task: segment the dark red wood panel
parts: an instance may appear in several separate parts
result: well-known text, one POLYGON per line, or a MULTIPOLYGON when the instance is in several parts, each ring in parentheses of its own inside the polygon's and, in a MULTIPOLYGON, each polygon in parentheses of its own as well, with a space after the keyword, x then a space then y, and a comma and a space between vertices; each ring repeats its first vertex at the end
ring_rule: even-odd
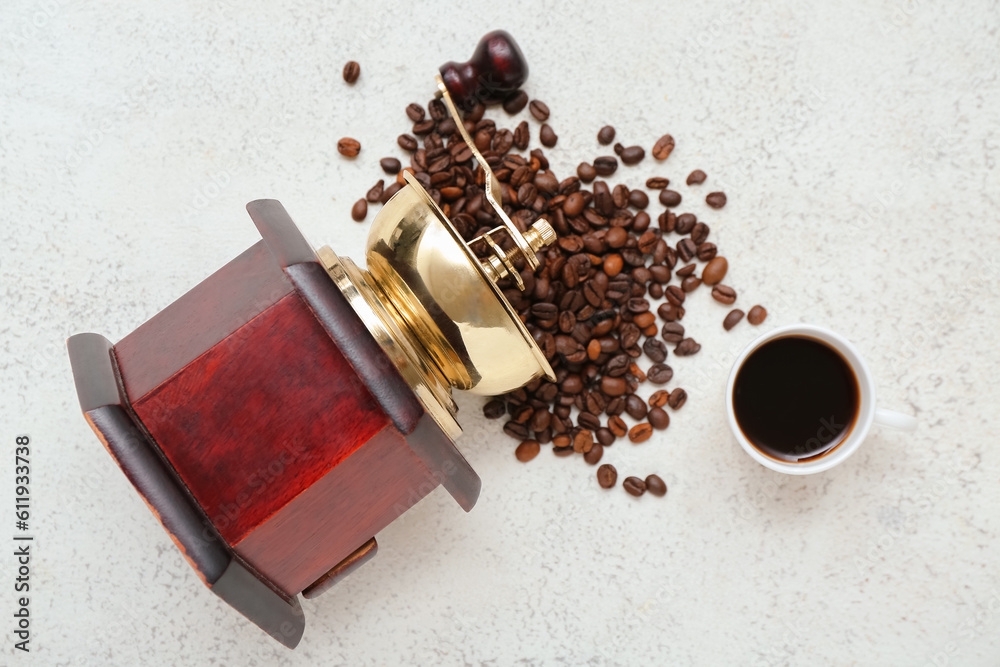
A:
POLYGON ((128 335, 114 347, 128 396, 134 401, 148 392, 285 295, 293 289, 264 242, 259 241, 128 335))
POLYGON ((237 553, 286 593, 296 594, 305 589, 437 486, 438 482, 409 447, 400 433, 390 424, 368 442, 265 523, 249 533, 242 541, 233 545, 237 553))
MULTIPOLYGON (((174 376, 132 404, 138 416, 227 542, 234 544, 320 479, 386 426, 388 420, 328 335, 295 293, 287 296, 177 372, 174 376)), ((373 535, 370 531, 353 549, 373 535)))

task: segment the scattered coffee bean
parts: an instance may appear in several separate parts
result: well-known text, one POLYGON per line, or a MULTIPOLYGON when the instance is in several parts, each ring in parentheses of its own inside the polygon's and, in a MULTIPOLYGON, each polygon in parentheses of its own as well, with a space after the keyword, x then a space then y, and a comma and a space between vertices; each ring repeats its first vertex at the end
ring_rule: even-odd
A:
POLYGON ((528 96, 526 92, 522 90, 518 90, 505 100, 502 105, 504 110, 509 114, 513 115, 519 113, 528 103, 528 96))
POLYGON ((361 198, 352 206, 351 213, 352 219, 357 222, 361 222, 366 218, 368 206, 367 199, 361 198))
POLYGON ((584 458, 585 462, 591 465, 595 465, 602 459, 604 447, 600 442, 593 444, 592 448, 584 454, 584 458))
POLYGON ((711 295, 713 299, 725 305, 729 305, 735 302, 737 298, 737 294, 733 288, 722 284, 718 284, 713 287, 711 295))
POLYGON ((661 190, 665 188, 669 185, 670 181, 668 178, 660 177, 654 177, 647 179, 645 186, 650 189, 659 189, 661 190))
POLYGON ((665 483, 658 475, 650 474, 645 478, 644 483, 647 491, 654 496, 661 497, 665 496, 667 492, 667 487, 665 483))
POLYGON ((683 278, 681 285, 681 289, 686 293, 690 293, 695 289, 701 284, 701 280, 694 276, 688 276, 683 278))
POLYGON ((667 398, 666 402, 672 409, 676 410, 683 406, 687 399, 687 392, 682 388, 678 387, 671 391, 667 398))
POLYGON ((634 394, 630 394, 626 399, 626 411, 633 419, 640 420, 646 417, 648 408, 645 402, 641 398, 634 394))
POLYGON ((505 423, 503 429, 506 434, 514 438, 521 440, 528 439, 529 433, 528 428, 524 425, 512 420, 505 423))
POLYGON ((625 479, 623 483, 623 488, 631 495, 638 497, 644 494, 646 490, 646 486, 644 480, 634 476, 630 476, 625 479))
POLYGON ((360 73, 360 64, 352 60, 346 63, 343 68, 342 75, 345 82, 349 84, 353 84, 358 80, 360 73))
POLYGON ((397 139, 397 143, 403 150, 412 151, 416 151, 419 145, 416 139, 412 136, 408 134, 401 134, 397 139))
POLYGON ((418 103, 411 103, 406 108, 406 114, 412 122, 417 123, 424 120, 425 114, 425 110, 418 103))
POLYGON ((614 487, 617 480, 617 470, 613 465, 607 464, 602 464, 597 470, 597 479, 600 487, 606 489, 614 487))
POLYGON ((598 142, 602 145, 610 145, 614 140, 616 132, 614 127, 607 125, 600 129, 597 135, 598 142))
POLYGON ((661 332, 661 336, 663 340, 669 343, 678 343, 683 339, 685 330, 682 324, 675 322, 668 322, 663 325, 661 332))
POLYGON ((643 351, 654 363, 661 363, 667 358, 668 354, 666 346, 662 341, 650 337, 646 339, 643 345, 643 351))
POLYGON ((629 439, 632 443, 637 444, 644 442, 650 438, 654 429, 649 423, 643 422, 634 426, 629 430, 628 435, 629 439))
POLYGON ((697 219, 695 215, 688 213, 684 213, 677 216, 675 231, 679 234, 686 235, 691 233, 697 223, 697 219))
POLYGON ((401 162, 396 158, 389 157, 380 159, 380 166, 386 174, 393 175, 397 174, 401 168, 401 162))
POLYGON ((346 157, 354 158, 359 154, 361 147, 360 142, 352 138, 342 138, 337 143, 337 149, 340 154, 346 157))
POLYGON ((686 185, 696 185, 704 183, 707 177, 706 173, 700 169, 696 169, 689 174, 686 180, 686 185))
POLYGON ((518 446, 515 451, 515 455, 518 460, 522 462, 527 462, 535 458, 538 454, 540 450, 540 444, 535 440, 523 440, 518 446))
POLYGON ((700 351, 701 347, 693 338, 685 338, 675 347, 674 354, 677 356, 690 356, 700 351))
POLYGON ((597 175, 604 176, 610 176, 617 170, 618 164, 618 160, 613 156, 602 156, 595 159, 593 163, 593 167, 597 175))
POLYGON ((697 245, 705 243, 709 235, 711 228, 703 222, 697 222, 691 230, 690 237, 691 241, 697 245))
POLYGON ((724 319, 723 324, 724 329, 727 331, 731 330, 744 316, 744 312, 739 309, 733 309, 728 313, 724 319))
POLYGON ((664 160, 668 158, 674 149, 675 145, 675 141, 671 135, 666 134, 657 140, 653 147, 652 152, 653 157, 658 160, 664 160))
POLYGON ((667 207, 674 207, 680 204, 682 200, 680 193, 668 189, 660 190, 659 199, 660 203, 667 207))
POLYGON ((613 147, 613 149, 616 155, 621 156, 622 153, 624 149, 624 146, 620 143, 615 143, 613 147))
POLYGON ((707 285, 715 285, 725 278, 728 270, 728 263, 725 257, 717 256, 709 261, 703 270, 701 280, 707 285))
POLYGON ((549 118, 550 110, 546 104, 538 100, 532 100, 529 105, 529 110, 532 116, 538 120, 544 122, 549 118))
POLYGON ((637 164, 642 161, 645 156, 645 150, 640 146, 631 146, 623 149, 620 155, 622 162, 627 165, 632 165, 637 164))
POLYGON ((576 453, 588 453, 594 445, 593 433, 586 429, 580 429, 573 438, 573 448, 576 453))
POLYGON ((647 418, 650 424, 654 429, 663 430, 669 426, 670 422, 669 414, 660 407, 653 407, 648 412, 647 418))
POLYGON ((546 123, 542 125, 540 132, 540 141, 543 146, 551 148, 556 145, 558 138, 551 126, 546 123))
POLYGON ((384 180, 380 179, 366 194, 365 198, 367 201, 372 203, 379 202, 384 190, 384 180))
POLYGON ((704 242, 699 244, 696 250, 696 256, 700 261, 707 262, 715 258, 717 254, 717 248, 714 243, 708 242, 704 242))
POLYGON ((492 399, 485 404, 483 409, 484 415, 487 419, 496 419, 502 417, 506 412, 506 408, 502 400, 492 399))
POLYGON ((597 175, 596 169, 593 165, 584 162, 579 165, 577 169, 577 174, 580 179, 585 182, 588 183, 594 180, 597 175))
POLYGON ((659 385, 665 384, 671 380, 673 376, 673 370, 669 365, 662 363, 657 363, 650 367, 649 371, 647 373, 647 378, 651 383, 659 385))
POLYGON ((762 323, 767 318, 767 312, 765 308, 759 305, 756 305, 751 308, 747 317, 748 321, 752 325, 756 326, 762 323))
POLYGON ((711 208, 718 209, 724 207, 727 202, 727 198, 724 192, 711 192, 706 197, 706 202, 711 208))

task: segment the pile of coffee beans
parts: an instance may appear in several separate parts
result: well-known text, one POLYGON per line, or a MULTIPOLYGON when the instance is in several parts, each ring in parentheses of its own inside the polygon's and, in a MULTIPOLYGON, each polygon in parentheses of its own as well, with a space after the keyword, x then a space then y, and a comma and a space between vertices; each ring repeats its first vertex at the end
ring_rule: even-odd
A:
MULTIPOLYGON (((610 186, 601 178, 616 173, 620 163, 633 166, 646 158, 644 147, 615 144, 612 153, 579 163, 576 174, 560 179, 552 172, 542 147, 530 149, 532 130, 527 119, 510 130, 485 117, 482 104, 465 116, 464 125, 499 180, 503 209, 522 233, 540 216, 546 216, 559 236, 555 244, 539 252, 540 267, 531 272, 520 259, 515 263, 525 287, 522 292, 508 279, 499 285, 555 371, 555 382, 542 378, 486 403, 483 414, 490 419, 504 419, 503 432, 519 441, 514 454, 522 462, 531 461, 548 444, 556 456, 580 456, 592 466, 602 461, 604 450, 622 438, 637 446, 670 426, 670 413, 683 407, 688 396, 683 388, 658 389, 645 401, 636 394, 640 384, 668 385, 675 374, 667 362, 672 348, 674 356, 696 355, 702 347, 683 327, 686 297, 704 283, 715 300, 728 306, 737 300, 737 291, 723 283, 729 264, 709 239, 711 228, 693 214, 675 212, 684 198, 665 176, 649 178, 644 187, 610 186), (656 193, 663 210, 653 214, 647 189, 656 193), (636 422, 630 429, 621 415, 625 414, 636 422)), ((403 172, 411 172, 469 242, 501 223, 484 197, 484 176, 441 101, 434 99, 425 108, 414 102, 405 108, 412 130, 397 137, 398 146, 411 155, 408 167, 392 156, 379 161, 391 184, 380 179, 351 210, 358 222, 366 217, 368 203, 385 202, 404 186, 403 172)), ((558 144, 549 107, 520 90, 502 104, 510 115, 527 108, 539 125, 536 133, 542 146, 550 148, 558 144)), ((667 485, 656 475, 628 476, 621 485, 631 495, 666 495, 667 485)), ((667 133, 653 143, 650 152, 654 160, 666 161, 677 144, 667 133)), ((608 463, 597 467, 598 484, 606 489, 617 485, 618 472, 608 463)), ((598 145, 611 145, 617 132, 610 124, 597 131, 598 145)), ((726 206, 725 192, 710 192, 704 200, 713 210, 726 206)), ((688 187, 698 187, 709 178, 703 170, 694 170, 685 178, 688 187)), ((745 315, 735 308, 722 321, 726 330, 732 329, 745 315)), ((756 326, 767 316, 764 308, 754 305, 746 319, 756 326)), ((482 257, 488 250, 481 241, 471 246, 482 257)), ((505 236, 502 246, 510 249, 514 242, 505 236)))

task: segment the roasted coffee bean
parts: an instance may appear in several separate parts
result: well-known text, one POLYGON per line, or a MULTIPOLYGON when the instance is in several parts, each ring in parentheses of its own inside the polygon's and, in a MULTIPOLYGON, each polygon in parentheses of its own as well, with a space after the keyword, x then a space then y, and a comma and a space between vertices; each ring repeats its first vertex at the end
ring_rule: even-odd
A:
POLYGON ((644 483, 647 491, 654 496, 661 497, 665 496, 667 492, 667 487, 665 483, 658 475, 650 474, 645 478, 644 483))
POLYGON ((628 428, 624 421, 617 415, 611 415, 608 420, 608 429, 617 437, 623 437, 628 433, 628 428))
POLYGON ((669 414, 660 407, 653 407, 648 411, 648 415, 647 417, 650 424, 655 430, 664 430, 669 426, 670 422, 669 414))
POLYGON ((664 303, 659 306, 656 313, 664 320, 667 322, 673 322, 682 319, 685 311, 683 307, 679 307, 669 303, 664 303))
POLYGON ((640 146, 635 145, 624 148, 620 154, 621 159, 624 164, 629 165, 637 164, 642 161, 645 156, 645 150, 640 146))
POLYGON ((666 402, 672 409, 676 410, 681 408, 687 400, 687 392, 682 388, 678 387, 671 391, 666 402))
POLYGON ((618 160, 613 156, 602 156, 595 159, 593 163, 593 167, 597 174, 601 176, 610 176, 617 170, 618 164, 618 160))
POLYGON ((685 262, 689 261, 696 256, 697 247, 690 238, 683 238, 678 243, 676 249, 677 255, 680 260, 685 262))
POLYGON ((662 232, 667 233, 675 231, 676 225, 676 217, 674 213, 670 211, 666 211, 658 216, 658 227, 662 232))
POLYGON ((686 185, 695 185, 704 183, 707 177, 706 173, 700 169, 696 169, 689 174, 686 180, 686 185))
POLYGON ((625 208, 628 204, 629 189, 624 184, 617 184, 612 191, 612 200, 615 206, 620 209, 625 208))
POLYGON ((534 440, 523 440, 518 446, 515 451, 515 455, 518 460, 522 462, 527 462, 535 458, 538 454, 540 450, 540 445, 538 441, 534 440))
MULTIPOLYGON (((535 410, 528 424, 530 429, 536 432, 545 430, 549 427, 551 419, 551 413, 546 409, 540 407, 535 410)), ((539 401, 546 405, 548 404, 544 401, 539 401)))
POLYGON ((352 207, 351 212, 352 219, 358 222, 362 222, 366 218, 368 206, 368 203, 366 199, 362 198, 357 201, 352 207))
POLYGON ((749 323, 755 326, 761 324, 766 319, 767 313, 766 309, 760 305, 756 305, 751 308, 747 317, 749 323))
POLYGON ((677 270, 677 275, 682 278, 686 278, 692 275, 696 269, 697 265, 693 263, 684 266, 677 270))
POLYGON ((669 185, 670 181, 668 178, 662 177, 652 177, 647 180, 645 184, 647 188, 652 189, 664 189, 669 185))
POLYGON ((661 332, 661 336, 667 343, 679 343, 683 338, 685 329, 684 326, 676 322, 668 322, 663 325, 661 332))
POLYGON ((594 445, 593 433, 590 430, 582 429, 573 436, 573 450, 577 453, 584 453, 589 452, 594 445))
POLYGON ((533 116, 538 120, 543 122, 549 119, 550 111, 547 105, 539 100, 532 100, 529 105, 529 110, 532 116, 533 116))
POLYGON ((615 143, 613 147, 613 149, 616 155, 621 156, 622 153, 624 149, 624 146, 620 143, 615 143))
POLYGON ((596 430, 595 437, 600 444, 604 447, 612 445, 616 439, 616 437, 607 427, 601 427, 596 430))
POLYGON ((713 287, 711 294, 713 299, 725 305, 729 305, 735 302, 737 298, 737 295, 734 289, 728 286, 720 284, 718 284, 713 287))
POLYGON ((591 449, 584 454, 584 461, 590 465, 595 465, 602 459, 604 447, 601 443, 597 442, 592 445, 591 449))
POLYGON ((396 158, 389 157, 380 159, 380 165, 384 172, 391 175, 397 174, 401 168, 401 162, 396 158))
POLYGON ((369 202, 374 203, 380 201, 384 188, 384 180, 380 179, 366 194, 365 199, 369 202))
POLYGON ((610 145, 614 140, 616 132, 614 127, 607 125, 600 129, 597 135, 598 142, 603 145, 610 145))
POLYGON ((523 90, 518 90, 507 98, 502 105, 504 110, 509 114, 513 115, 519 113, 528 103, 528 94, 523 90))
MULTIPOLYGON (((649 198, 647 194, 641 190, 632 190, 629 194, 628 203, 635 208, 640 209, 645 209, 649 204, 649 198)), ((645 221, 643 229, 649 225, 649 218, 648 214, 640 213, 636 217, 633 227, 636 231, 643 231, 639 229, 636 229, 641 223, 638 223, 639 215, 645 216, 645 221)))
POLYGON ((594 431, 601 427, 601 422, 599 417, 590 412, 583 411, 579 413, 577 420, 580 427, 594 431))
POLYGON ((664 160, 668 158, 674 149, 676 143, 670 134, 666 134, 657 140, 653 147, 652 152, 653 157, 658 160, 664 160))
POLYGON ((651 437, 653 430, 652 426, 649 423, 643 422, 632 427, 628 433, 629 440, 633 443, 637 444, 646 441, 651 437))
POLYGON ((344 81, 349 84, 354 84, 358 79, 360 75, 360 64, 352 60, 346 63, 343 68, 342 75, 344 81))
POLYGON ((699 261, 708 262, 715 258, 717 253, 717 248, 715 244, 710 242, 703 242, 697 246, 696 255, 699 261))
POLYGON ((527 121, 521 121, 515 129, 513 133, 513 146, 522 151, 528 148, 530 141, 530 128, 527 121))
POLYGON ((728 313, 724 319, 723 324, 724 329, 727 331, 731 330, 744 316, 744 312, 739 309, 733 309, 728 313))
POLYGON ((701 280, 694 276, 688 276, 683 279, 681 284, 681 288, 685 293, 689 293, 696 289, 701 284, 701 280))
POLYGON ((691 231, 690 236, 691 241, 697 245, 699 245, 705 242, 709 236, 710 230, 709 226, 703 222, 696 223, 691 231))
POLYGON ((725 278, 728 270, 728 263, 725 257, 717 256, 709 261, 703 270, 701 278, 706 285, 715 285, 725 278))
POLYGON ((503 428, 504 432, 511 437, 521 440, 528 439, 529 433, 528 428, 524 425, 512 420, 507 422, 506 422, 503 428))
POLYGON ((617 471, 615 467, 609 464, 602 464, 597 470, 596 476, 600 487, 606 489, 612 488, 616 485, 617 479, 617 471))
POLYGON ((665 290, 666 299, 671 305, 680 306, 684 303, 686 295, 681 287, 674 285, 669 285, 665 290))
POLYGON ((724 192, 711 192, 706 197, 706 202, 711 208, 718 209, 724 207, 727 202, 727 198, 724 192))
POLYGON ((551 303, 542 302, 534 304, 531 308, 531 312, 537 319, 546 320, 555 319, 558 315, 558 309, 556 305, 551 303))
POLYGON ((539 137, 543 146, 550 148, 556 145, 558 138, 551 126, 546 123, 541 126, 539 137))
POLYGON ((359 154, 361 147, 360 143, 356 139, 345 137, 337 141, 337 149, 340 154, 346 157, 353 158, 359 154))
POLYGON ((669 208, 675 207, 681 203, 682 198, 679 192, 667 189, 660 190, 659 199, 660 203, 669 208))
POLYGON ((629 360, 628 356, 623 354, 618 354, 608 360, 604 368, 605 375, 611 378, 615 378, 623 376, 628 371, 629 360))
POLYGON ((648 412, 647 403, 633 393, 626 398, 626 413, 634 419, 639 420, 644 418, 648 412))
POLYGON ((645 493, 646 489, 644 480, 634 476, 630 476, 625 479, 623 483, 623 488, 631 495, 638 497, 645 493))
MULTIPOLYGON (((571 456, 575 453, 572 446, 557 446, 553 445, 553 449, 552 450, 555 455, 561 457, 566 457, 571 456)), ((553 444, 555 441, 553 439, 553 444)))
POLYGON ((662 390, 657 390, 651 394, 648 400, 650 407, 661 407, 667 404, 669 396, 669 392, 662 390))
POLYGON ((677 216, 676 227, 675 231, 679 234, 686 235, 690 233, 694 228, 697 222, 696 216, 690 213, 684 213, 677 216))
POLYGON ((588 163, 584 162, 577 166, 577 175, 581 181, 589 183, 595 179, 597 175, 596 167, 588 163))
POLYGON ((506 414, 506 408, 502 400, 492 399, 484 405, 483 410, 484 416, 488 419, 496 419, 506 414))
POLYGON ((647 374, 647 378, 651 383, 659 385, 665 384, 671 380, 673 375, 673 370, 669 365, 662 363, 657 363, 651 366, 647 374))
POLYGON ((424 120, 425 116, 425 110, 418 103, 411 103, 406 108, 406 113, 412 122, 416 123, 424 120))
POLYGON ((693 338, 685 338, 674 348, 674 354, 677 356, 689 356, 697 353, 701 347, 693 338))
POLYGON ((647 338, 643 345, 643 352, 655 363, 661 363, 667 358, 668 354, 666 346, 663 342, 655 338, 647 338))
POLYGON ((404 150, 411 151, 415 151, 418 149, 419 145, 416 139, 412 136, 408 134, 401 134, 397 139, 398 145, 404 150))
POLYGON ((625 380, 619 377, 612 377, 606 376, 601 379, 601 391, 609 397, 614 397, 621 396, 626 393, 627 387, 625 380))

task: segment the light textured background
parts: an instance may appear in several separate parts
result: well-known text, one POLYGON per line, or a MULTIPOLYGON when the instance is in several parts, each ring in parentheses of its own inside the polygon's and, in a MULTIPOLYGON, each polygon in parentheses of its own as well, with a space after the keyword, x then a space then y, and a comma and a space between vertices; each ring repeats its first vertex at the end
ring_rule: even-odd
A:
POLYGON ((73 665, 690 664, 1000 665, 1000 454, 997 443, 1000 232, 997 225, 1000 94, 997 2, 774 2, 620 3, 597 12, 575 3, 507 2, 474 8, 443 4, 270 2, 247 8, 223 0, 168 3, 6 0, 0 8, 0 335, 1 544, 9 544, 13 437, 28 432, 34 440, 34 640, 30 657, 10 650, 12 558, 0 556, 0 614, 6 664, 73 665), (727 335, 719 325, 726 310, 697 292, 684 323, 704 345, 699 356, 675 361, 676 381, 692 395, 667 432, 640 446, 619 443, 605 455, 624 474, 659 471, 671 487, 666 500, 601 491, 584 461, 543 455, 525 467, 513 458, 513 443, 482 418, 476 397, 458 397, 466 433, 459 444, 484 480, 483 498, 467 516, 440 488, 380 535, 378 557, 320 600, 306 602, 307 634, 295 653, 278 646, 209 594, 86 427, 79 413, 63 342, 72 332, 99 331, 116 341, 258 238, 242 206, 255 197, 279 197, 312 241, 360 260, 366 228, 349 221, 349 207, 379 176, 378 157, 399 153, 394 138, 407 128, 403 106, 430 98, 438 64, 467 57, 481 34, 498 26, 513 31, 532 65, 526 91, 549 103, 560 143, 549 155, 559 176, 599 154, 595 130, 613 122, 626 146, 672 132, 679 144, 669 162, 619 170, 630 184, 659 173, 679 180, 698 167, 730 195, 726 209, 710 212, 696 194, 686 197, 732 263, 730 279, 744 307, 761 302, 772 311, 765 327, 804 320, 834 327, 858 344, 879 381, 881 404, 919 416, 921 429, 911 436, 876 429, 857 455, 836 470, 801 480, 772 473, 745 457, 726 429, 723 384, 734 354, 758 332, 744 322, 727 335), (365 148, 353 163, 334 150, 338 137, 356 136, 365 148), (363 64, 360 83, 346 87, 339 72, 349 57, 363 64))

